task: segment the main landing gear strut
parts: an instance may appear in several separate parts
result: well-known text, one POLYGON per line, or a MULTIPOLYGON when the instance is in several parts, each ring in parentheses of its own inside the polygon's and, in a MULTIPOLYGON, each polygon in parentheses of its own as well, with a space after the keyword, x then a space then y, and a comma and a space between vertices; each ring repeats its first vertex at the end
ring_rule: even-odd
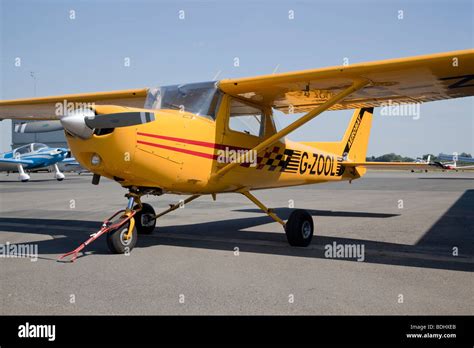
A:
MULTIPOLYGON (((166 210, 156 215, 152 206, 141 202, 141 194, 134 192, 130 192, 125 196, 129 199, 126 209, 119 211, 103 222, 100 230, 90 235, 90 237, 78 247, 70 252, 60 256, 58 260, 62 260, 70 256, 70 261, 74 261, 83 249, 104 234, 107 234, 107 244, 111 252, 118 254, 127 254, 133 249, 137 242, 138 234, 149 234, 153 232, 158 218, 171 212, 177 209, 201 196, 200 194, 193 195, 184 200, 172 205, 166 210)), ((310 244, 313 236, 314 228, 312 217, 306 210, 298 209, 293 211, 286 223, 276 215, 272 209, 267 207, 248 191, 238 191, 245 196, 255 204, 273 219, 284 227, 288 242, 293 246, 305 247, 310 244)))
POLYGON ((297 209, 292 212, 287 222, 286 223, 274 213, 273 209, 267 207, 248 191, 239 191, 268 215, 277 222, 281 224, 284 228, 288 242, 292 246, 307 247, 311 242, 314 231, 314 226, 312 216, 305 210, 301 209, 297 209))

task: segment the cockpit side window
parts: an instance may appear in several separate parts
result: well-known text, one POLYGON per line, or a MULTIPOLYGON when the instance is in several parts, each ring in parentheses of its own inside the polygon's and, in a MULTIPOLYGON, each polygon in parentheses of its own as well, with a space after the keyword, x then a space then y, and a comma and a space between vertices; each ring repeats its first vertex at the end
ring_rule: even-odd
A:
POLYGON ((15 157, 15 158, 21 155, 30 153, 32 152, 30 143, 29 145, 25 145, 18 148, 13 151, 13 157, 15 157))
POLYGON ((260 109, 237 99, 232 98, 230 106, 229 129, 235 131, 258 137, 264 137, 264 112, 260 109))

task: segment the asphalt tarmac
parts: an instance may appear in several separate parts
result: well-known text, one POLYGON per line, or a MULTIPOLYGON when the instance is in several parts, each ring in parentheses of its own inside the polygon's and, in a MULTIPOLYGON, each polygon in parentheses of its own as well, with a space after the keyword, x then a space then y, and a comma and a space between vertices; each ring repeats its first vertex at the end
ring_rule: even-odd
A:
MULTIPOLYGON (((315 222, 315 235, 309 248, 296 248, 288 245, 283 229, 240 194, 218 194, 216 203, 209 197, 203 197, 159 219, 153 235, 139 237, 138 244, 129 255, 111 255, 103 237, 87 248, 85 254, 74 263, 56 262, 58 255, 73 249, 100 227, 101 221, 126 205, 125 191, 116 183, 104 179, 99 186, 90 185, 91 175, 67 174, 66 180, 58 182, 49 174, 33 174, 29 183, 16 182, 17 174, 0 174, 0 244, 4 253, 0 257, 0 314, 231 314, 313 314, 317 315, 374 314, 474 314, 474 173, 438 172, 433 173, 373 172, 352 183, 336 183, 259 191, 254 194, 284 219, 288 218, 292 206, 309 210, 315 222), (18 258, 6 251, 7 242, 9 247, 22 245, 38 252, 37 258, 18 258)), ((145 198, 158 212, 184 196, 167 195, 145 198)))

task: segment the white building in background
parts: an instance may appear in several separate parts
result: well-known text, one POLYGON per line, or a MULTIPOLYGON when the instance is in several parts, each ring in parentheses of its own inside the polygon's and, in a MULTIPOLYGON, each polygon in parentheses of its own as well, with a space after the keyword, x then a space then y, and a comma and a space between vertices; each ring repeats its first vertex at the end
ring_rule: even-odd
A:
POLYGON ((12 140, 12 121, 10 120, 2 120, 4 121, 0 121, 0 153, 6 152, 11 150, 12 140))

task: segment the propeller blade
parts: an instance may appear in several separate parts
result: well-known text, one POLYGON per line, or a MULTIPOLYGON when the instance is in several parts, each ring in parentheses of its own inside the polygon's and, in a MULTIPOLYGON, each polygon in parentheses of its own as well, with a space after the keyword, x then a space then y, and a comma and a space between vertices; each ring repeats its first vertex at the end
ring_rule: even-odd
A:
POLYGON ((37 133, 50 132, 64 129, 59 121, 54 120, 52 121, 48 121, 28 122, 24 122, 15 124, 14 132, 18 133, 37 133))
POLYGON ((103 114, 97 115, 85 116, 84 120, 87 126, 92 129, 116 128, 120 127, 124 127, 142 124, 154 121, 155 117, 154 113, 150 112, 122 112, 124 113, 103 114))

